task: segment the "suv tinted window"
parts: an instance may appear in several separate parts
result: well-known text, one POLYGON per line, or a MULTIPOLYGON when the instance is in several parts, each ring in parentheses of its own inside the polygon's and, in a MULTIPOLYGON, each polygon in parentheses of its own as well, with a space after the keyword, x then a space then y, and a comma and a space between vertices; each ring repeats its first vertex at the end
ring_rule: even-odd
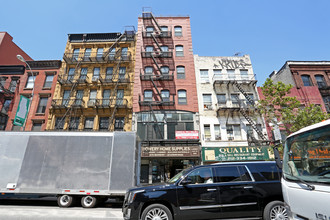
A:
POLYGON ((251 179, 245 167, 241 166, 218 166, 220 167, 215 167, 215 178, 217 182, 229 182, 242 181, 251 180, 251 179), (242 170, 240 174, 239 168, 240 169, 242 170))
POLYGON ((245 166, 239 166, 239 170, 241 175, 241 180, 244 181, 252 181, 252 179, 249 172, 248 171, 245 166))
POLYGON ((213 179, 212 170, 211 168, 201 168, 193 171, 185 178, 187 178, 192 181, 192 184, 212 183, 213 183, 213 179))
POLYGON ((275 163, 266 163, 261 165, 253 167, 261 174, 264 179, 269 180, 279 180, 280 178, 280 176, 277 168, 275 163))

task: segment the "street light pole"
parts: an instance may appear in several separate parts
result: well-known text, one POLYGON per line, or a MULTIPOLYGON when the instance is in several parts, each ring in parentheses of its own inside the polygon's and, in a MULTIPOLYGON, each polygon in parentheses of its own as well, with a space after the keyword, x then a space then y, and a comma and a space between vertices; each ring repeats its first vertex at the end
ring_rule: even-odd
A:
POLYGON ((33 81, 33 86, 31 95, 30 99, 30 103, 28 109, 27 116, 23 126, 23 131, 25 131, 25 127, 28 119, 29 117, 30 110, 32 103, 34 92, 35 85, 35 81, 34 77, 33 72, 30 66, 22 56, 18 54, 17 56, 16 56, 19 61, 20 59, 20 61, 25 63, 28 67, 31 73, 31 74, 33 81))

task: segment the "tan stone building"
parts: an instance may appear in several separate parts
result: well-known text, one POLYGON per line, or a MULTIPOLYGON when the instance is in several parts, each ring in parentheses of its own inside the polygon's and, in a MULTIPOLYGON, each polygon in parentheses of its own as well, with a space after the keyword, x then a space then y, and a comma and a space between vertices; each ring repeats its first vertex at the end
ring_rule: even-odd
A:
POLYGON ((68 39, 63 58, 62 68, 57 80, 56 88, 54 93, 47 125, 47 130, 77 130, 106 131, 131 131, 132 121, 132 101, 135 47, 135 32, 134 28, 129 29, 127 28, 124 33, 107 33, 85 34, 69 34, 68 39))

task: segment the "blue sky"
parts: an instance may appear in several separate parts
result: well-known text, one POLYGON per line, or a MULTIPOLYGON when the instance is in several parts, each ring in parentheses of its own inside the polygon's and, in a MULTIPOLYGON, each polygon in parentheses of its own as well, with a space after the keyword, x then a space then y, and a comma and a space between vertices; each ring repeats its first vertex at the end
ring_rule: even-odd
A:
POLYGON ((39 0, 2 0, 0 10, 0 31, 6 31, 14 37, 14 42, 18 45, 35 60, 62 59, 67 39, 67 33, 93 33, 122 32, 127 25, 137 26, 137 18, 142 12, 142 7, 151 7, 154 15, 188 15, 191 19, 191 23, 194 53, 203 56, 232 56, 238 52, 250 55, 254 71, 257 76, 259 86, 263 84, 265 80, 273 70, 279 70, 287 60, 330 60, 330 18, 329 14, 330 0, 202 0, 117 0, 96 0, 92 1, 78 0, 59 0, 55 1, 39 0))

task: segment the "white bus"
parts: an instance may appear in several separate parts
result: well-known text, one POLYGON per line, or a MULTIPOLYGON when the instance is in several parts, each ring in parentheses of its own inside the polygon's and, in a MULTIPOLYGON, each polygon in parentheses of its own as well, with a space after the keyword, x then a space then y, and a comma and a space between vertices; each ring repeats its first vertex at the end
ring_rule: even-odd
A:
POLYGON ((315 219, 330 220, 330 120, 326 120, 326 121, 306 127, 290 135, 286 140, 283 155, 283 164, 282 187, 283 195, 289 216, 293 219, 315 219))

